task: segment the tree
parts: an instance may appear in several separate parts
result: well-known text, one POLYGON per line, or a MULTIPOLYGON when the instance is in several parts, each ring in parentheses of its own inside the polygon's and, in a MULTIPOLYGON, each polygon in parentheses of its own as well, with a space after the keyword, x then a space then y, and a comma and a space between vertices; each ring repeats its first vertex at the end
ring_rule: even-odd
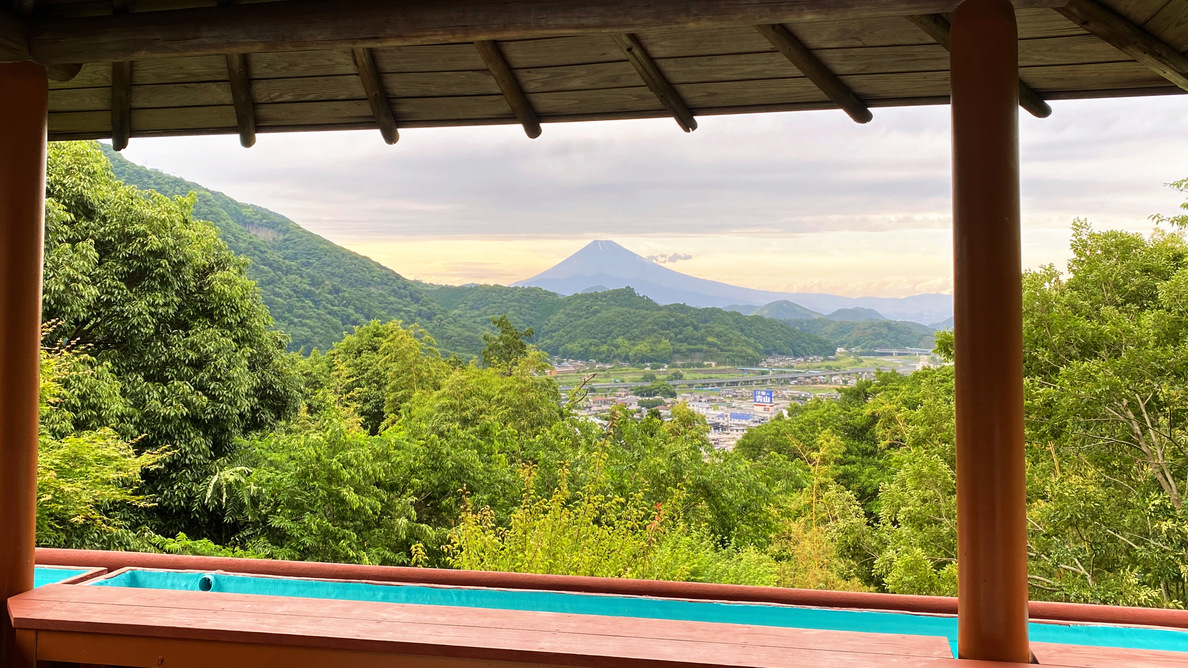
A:
POLYGON ((643 397, 657 397, 676 398, 678 393, 675 388, 670 384, 664 381, 656 380, 647 385, 634 388, 633 392, 638 396, 643 397))
POLYGON ((159 464, 165 453, 157 451, 139 454, 109 426, 78 430, 75 425, 82 409, 93 412, 82 421, 93 423, 112 423, 125 413, 118 385, 104 365, 98 365, 89 356, 68 350, 42 350, 41 358, 40 426, 38 452, 37 541, 42 546, 84 549, 144 549, 148 542, 134 531, 128 515, 152 506, 152 500, 140 492, 142 471, 159 464))
MULTIPOLYGON (((385 323, 373 322, 357 327, 323 355, 311 356, 306 364, 302 365, 307 377, 306 395, 311 399, 334 397, 342 403, 352 405, 367 433, 376 434, 395 421, 407 404, 420 393, 436 391, 449 371, 449 365, 442 360, 433 340, 426 331, 414 325, 406 328, 399 320, 385 323)), ((316 414, 326 407, 319 404, 310 408, 316 414)))
POLYGON ((484 347, 480 356, 487 367, 508 371, 528 355, 529 346, 527 342, 535 335, 532 326, 520 331, 511 324, 506 314, 491 318, 491 322, 498 330, 497 334, 483 334, 484 347))
MULTIPOLYGON (((1075 223, 1068 276, 1049 266, 1025 276, 1024 285, 1028 426, 1032 477, 1030 494, 1039 500, 1033 504, 1032 581, 1039 595, 1060 599, 1131 605, 1183 605, 1188 596, 1188 575, 1182 567, 1188 544, 1188 356, 1183 344, 1188 335, 1188 246, 1180 234, 1158 230, 1149 237, 1119 231, 1095 232, 1084 220, 1075 223)), ((1181 217, 1161 221, 1183 226, 1181 217)))
MULTIPOLYGON (((298 378, 285 352, 285 337, 272 329, 272 321, 255 285, 244 276, 245 264, 226 248, 213 225, 192 219, 190 199, 173 200, 120 184, 112 176, 108 162, 94 143, 55 143, 50 146, 47 181, 44 314, 48 324, 44 340, 51 347, 65 344, 84 349, 118 381, 130 413, 117 427, 121 438, 135 440, 137 452, 151 452, 167 445, 173 456, 145 474, 159 506, 150 524, 163 531, 195 530, 199 533, 222 523, 203 516, 200 502, 202 486, 217 460, 234 452, 237 438, 275 427, 297 408, 298 378)), ((83 413, 76 416, 82 429, 106 427, 83 413)))

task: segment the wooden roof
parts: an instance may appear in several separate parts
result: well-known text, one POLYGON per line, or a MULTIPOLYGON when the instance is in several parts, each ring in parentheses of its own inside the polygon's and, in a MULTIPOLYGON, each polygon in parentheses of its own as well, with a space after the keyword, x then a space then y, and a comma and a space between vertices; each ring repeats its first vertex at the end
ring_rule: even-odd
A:
MULTIPOLYGON (((700 115, 842 108, 860 123, 870 119, 870 108, 948 103, 947 14, 956 0, 593 0, 583 1, 430 0, 398 2, 358 0, 284 0, 232 3, 225 0, 4 0, 14 8, 0 17, 0 51, 52 65, 50 90, 50 139, 110 138, 120 147, 131 137, 237 132, 248 146, 257 132, 379 128, 390 143, 400 128, 521 123, 530 137, 540 133, 540 122, 669 117, 690 131, 700 115)), ((1186 93, 1188 89, 1188 0, 1021 0, 1018 9, 1023 107, 1040 116, 1047 112, 1044 100, 1186 93)))

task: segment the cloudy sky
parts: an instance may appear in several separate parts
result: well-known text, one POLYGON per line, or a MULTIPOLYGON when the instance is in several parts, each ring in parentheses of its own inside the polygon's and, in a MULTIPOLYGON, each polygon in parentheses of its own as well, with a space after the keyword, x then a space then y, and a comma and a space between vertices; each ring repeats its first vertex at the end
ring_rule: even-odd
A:
MULTIPOLYGON (((670 120, 547 125, 541 139, 527 140, 518 126, 404 131, 397 146, 385 146, 377 131, 262 135, 252 150, 241 149, 235 136, 132 140, 125 157, 279 212, 332 241, 373 258, 404 275, 441 283, 508 283, 542 271, 594 239, 610 239, 685 273, 761 289, 894 296, 951 290, 949 121, 947 107, 875 110, 875 121, 860 127, 839 111, 701 118, 699 130, 687 136, 670 120)), ((1080 216, 1098 227, 1151 231, 1150 214, 1176 212, 1183 197, 1164 184, 1188 177, 1188 97, 1056 102, 1049 120, 1021 114, 1024 264, 1029 267, 1066 260, 1070 222, 1080 216)))

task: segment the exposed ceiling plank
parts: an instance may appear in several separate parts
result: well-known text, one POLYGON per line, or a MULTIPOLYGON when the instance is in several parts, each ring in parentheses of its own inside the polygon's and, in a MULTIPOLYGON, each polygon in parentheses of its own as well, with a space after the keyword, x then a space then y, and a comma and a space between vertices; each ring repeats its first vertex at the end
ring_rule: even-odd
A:
MULTIPOLYGON (((913 15, 905 17, 911 22, 918 26, 948 51, 951 47, 951 26, 949 21, 945 16, 937 14, 913 15)), ((1046 118, 1051 115, 1052 109, 1040 94, 1025 82, 1020 79, 1019 84, 1019 98, 1020 106, 1037 118, 1046 118)))
POLYGON ((132 62, 123 61, 112 63, 111 88, 111 119, 112 141, 114 150, 120 151, 127 147, 131 131, 131 98, 132 76, 132 62))
POLYGON ((1093 0, 1069 0, 1068 4, 1057 11, 1099 38, 1112 45, 1182 89, 1188 90, 1188 57, 1148 32, 1093 0))
POLYGON ((70 64, 50 65, 46 66, 48 78, 54 81, 63 82, 73 80, 81 71, 83 65, 76 63, 70 64))
POLYGON ((352 53, 353 61, 364 89, 373 114, 382 136, 385 142, 390 145, 397 143, 399 135, 391 103, 389 99, 382 79, 375 64, 374 57, 370 49, 364 48, 353 48, 352 53))
MULTIPOLYGON (((34 59, 42 63, 105 62, 175 56, 317 49, 344 50, 349 48, 469 42, 588 33, 622 34, 662 28, 705 28, 782 23, 809 20, 951 12, 960 0, 653 0, 645 3, 634 0, 518 0, 446 0, 392 3, 388 0, 291 0, 281 3, 269 2, 87 17, 31 19, 29 26, 29 47, 34 59)), ((1014 0, 1017 7, 1049 7, 1063 4, 1067 0, 1014 0)))
POLYGON ((0 62, 17 62, 29 59, 30 54, 27 41, 25 21, 0 9, 0 62))
POLYGON ((692 112, 679 94, 659 69, 635 34, 621 34, 613 37, 628 60, 636 70, 647 86, 659 100, 672 114, 680 127, 687 133, 697 129, 697 122, 692 112))
POLYGON ((866 104, 801 42, 784 25, 773 24, 754 26, 765 37, 797 68, 855 121, 859 123, 868 123, 873 117, 866 104))
POLYGON ((528 137, 534 139, 540 136, 542 131, 539 118, 503 56, 497 44, 493 41, 475 41, 477 50, 497 83, 513 113, 522 125, 528 137))
POLYGON ((253 146, 256 140, 256 123, 247 58, 246 54, 227 54, 227 67, 240 142, 245 149, 253 146))

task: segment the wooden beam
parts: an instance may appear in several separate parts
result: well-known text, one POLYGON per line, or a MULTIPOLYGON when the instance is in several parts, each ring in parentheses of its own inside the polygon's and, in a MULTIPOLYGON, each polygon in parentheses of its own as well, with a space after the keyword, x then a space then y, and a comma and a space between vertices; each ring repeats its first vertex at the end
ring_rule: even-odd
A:
POLYGON ((83 65, 76 63, 72 64, 46 65, 47 75, 50 80, 62 82, 73 80, 81 71, 83 65))
POLYGON ((614 35, 615 41, 648 87, 664 106, 674 117, 681 128, 686 132, 691 132, 697 128, 697 122, 692 112, 679 94, 659 69, 635 34, 614 35))
POLYGON ((1092 0, 1069 0, 1068 4, 1057 11, 1099 38, 1117 48, 1135 60, 1149 68, 1180 88, 1188 91, 1188 56, 1106 7, 1092 0))
POLYGON ((17 62, 28 60, 30 56, 27 35, 26 21, 5 11, 0 11, 0 63, 9 62, 17 62))
POLYGON ((253 146, 256 140, 256 125, 247 58, 246 54, 230 54, 226 56, 228 73, 240 140, 241 145, 246 148, 253 146))
MULTIPOLYGON (((905 18, 919 27, 947 50, 951 50, 951 26, 949 21, 945 16, 937 14, 912 15, 905 18)), ((1052 109, 1040 94, 1021 79, 1019 83, 1020 106, 1037 118, 1046 118, 1051 115, 1052 109)))
MULTIPOLYGON (((620 34, 667 28, 708 28, 844 18, 951 12, 961 0, 653 0, 645 3, 637 0, 518 0, 444 0, 394 3, 387 0, 290 0, 283 3, 238 3, 233 5, 104 16, 32 19, 28 39, 34 59, 41 63, 107 62, 160 57, 320 49, 343 50, 351 48, 486 41, 590 33, 620 34)), ((1059 6, 1068 0, 1016 0, 1017 7, 1059 6)))
POLYGON ((353 48, 352 55, 355 67, 362 84, 374 117, 385 142, 390 145, 397 143, 399 135, 392 107, 371 50, 366 48, 353 48))
POLYGON ((132 63, 125 61, 112 63, 111 86, 111 126, 113 147, 115 151, 120 151, 127 147, 129 141, 131 129, 130 117, 131 107, 132 63))
POLYGON ((868 123, 873 117, 866 104, 855 95, 841 80, 783 25, 777 24, 755 26, 757 30, 809 79, 854 120, 859 123, 868 123))
POLYGON ((497 83, 513 113, 520 122, 529 138, 538 138, 541 134, 540 120, 495 42, 486 40, 475 42, 475 46, 497 83))

